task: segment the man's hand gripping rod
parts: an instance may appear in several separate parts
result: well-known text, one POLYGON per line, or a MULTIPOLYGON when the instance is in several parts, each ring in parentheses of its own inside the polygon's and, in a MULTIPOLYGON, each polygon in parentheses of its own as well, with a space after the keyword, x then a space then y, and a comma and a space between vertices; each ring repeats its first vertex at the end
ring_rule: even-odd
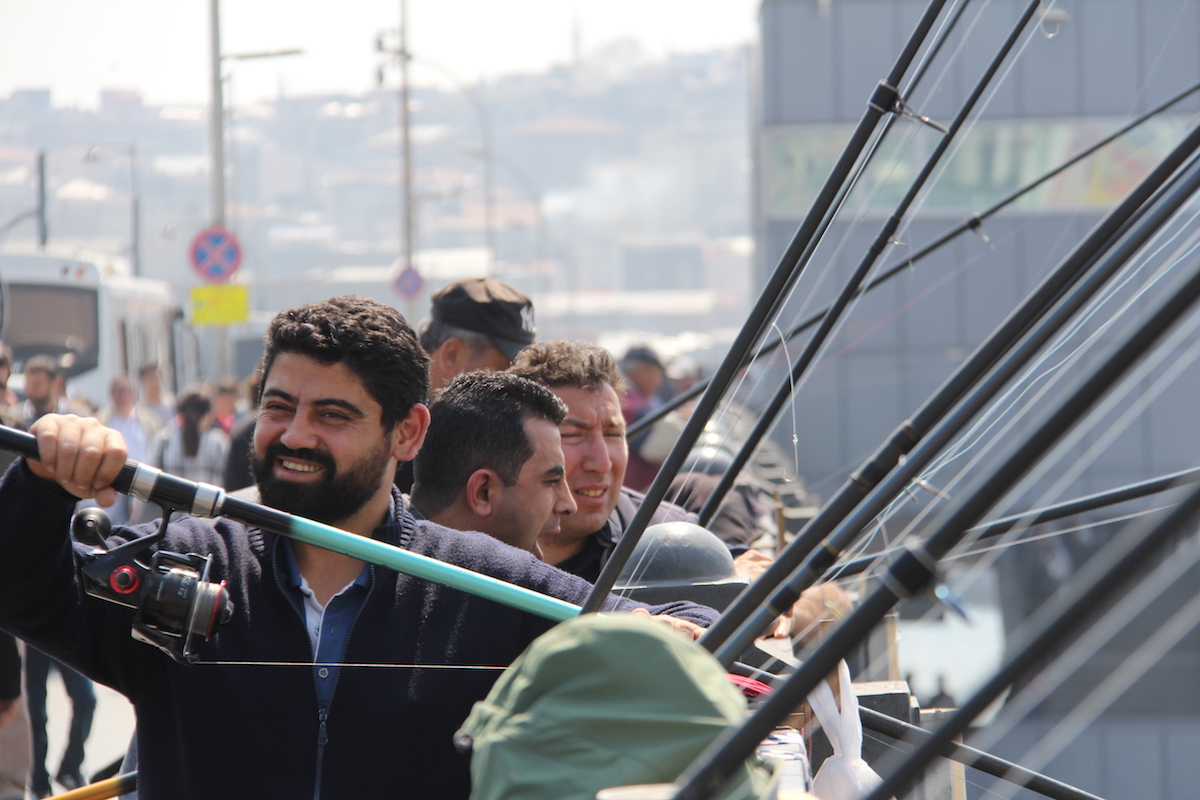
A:
MULTIPOLYGON (((117 491, 164 508, 164 521, 172 511, 182 511, 196 516, 211 517, 222 516, 310 544, 501 603, 555 621, 562 621, 580 614, 579 606, 504 581, 320 523, 227 495, 220 487, 186 480, 129 459, 112 485, 117 491)), ((36 438, 30 434, 0 425, 0 448, 34 460, 39 458, 36 438)))

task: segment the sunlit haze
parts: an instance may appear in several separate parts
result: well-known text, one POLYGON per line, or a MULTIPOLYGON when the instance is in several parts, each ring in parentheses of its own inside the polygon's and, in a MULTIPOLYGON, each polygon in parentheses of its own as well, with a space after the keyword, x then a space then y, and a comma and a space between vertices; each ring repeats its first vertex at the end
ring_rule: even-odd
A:
MULTIPOLYGON (((149 105, 201 104, 209 101, 209 1, 161 2, 152 0, 4 0, 0 31, 0 98, 20 89, 51 89, 54 106, 96 107, 101 90, 137 90, 149 105)), ((409 0, 409 47, 414 56, 448 67, 468 82, 505 73, 537 71, 570 61, 577 47, 583 54, 615 39, 635 37, 651 55, 702 50, 751 41, 758 2, 754 0, 723 0, 701 4, 686 0, 511 0, 501 3, 478 0, 409 0)), ((302 48, 302 55, 239 63, 234 74, 235 101, 336 92, 361 93, 374 87, 381 58, 374 50, 378 33, 396 28, 400 14, 400 0, 347 0, 303 7, 281 0, 227 0, 221 7, 222 52, 228 54, 302 48)), ((413 81, 438 82, 438 76, 416 63, 413 81)))

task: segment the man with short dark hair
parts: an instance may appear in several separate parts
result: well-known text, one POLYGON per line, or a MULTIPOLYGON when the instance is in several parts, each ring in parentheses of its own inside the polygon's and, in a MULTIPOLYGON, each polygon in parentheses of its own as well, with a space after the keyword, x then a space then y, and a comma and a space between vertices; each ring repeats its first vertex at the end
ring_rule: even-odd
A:
POLYGON ((430 357, 430 389, 436 394, 456 375, 473 371, 506 369, 521 350, 534 341, 535 331, 532 301, 523 293, 492 278, 469 278, 452 282, 432 295, 430 318, 423 324, 420 334, 420 342, 430 357))
MULTIPOLYGON (((539 541, 547 562, 594 582, 625 527, 631 520, 645 495, 622 486, 629 455, 619 397, 625 386, 614 356, 600 346, 574 341, 535 343, 521 352, 510 372, 547 386, 569 409, 560 428, 568 482, 577 510, 562 520, 560 533, 542 536, 539 541)), ((672 504, 662 503, 652 519, 652 523, 684 520, 695 522, 697 517, 672 504)))
MULTIPOLYGON (((470 795, 469 760, 453 748, 452 737, 476 700, 483 700, 501 668, 553 624, 546 619, 228 519, 181 518, 168 525, 161 550, 210 555, 209 580, 227 582, 233 615, 197 652, 199 665, 185 666, 129 637, 133 613, 85 596, 79 583, 80 552, 73 557, 66 535, 76 497, 93 497, 108 506, 127 451, 118 434, 88 419, 50 415, 35 425, 41 461, 20 460, 0 481, 0 628, 23 636, 130 697, 138 717, 139 796, 145 800, 220 797, 379 797, 391 794, 452 800, 470 795)), ((426 357, 404 319, 391 307, 361 298, 338 298, 279 313, 268 327, 254 455, 256 483, 264 504, 578 604, 590 594, 590 585, 486 536, 459 532, 413 517, 391 483, 397 460, 415 456, 428 428, 426 357)), ((663 608, 682 630, 714 619, 713 611, 686 603, 663 608)), ((149 534, 157 525, 115 528, 111 543, 149 534)), ((609 596, 605 608, 649 614, 648 608, 609 596)))
MULTIPOLYGON (((563 518, 560 532, 538 538, 547 562, 594 582, 646 496, 621 484, 629 458, 619 397, 625 386, 614 356, 602 347, 579 341, 554 341, 534 344, 522 351, 510 372, 548 386, 569 408, 560 429, 568 483, 578 511, 563 518)), ((809 588, 791 610, 782 615, 771 631, 778 638, 809 634, 826 609, 849 604, 842 592, 831 583, 809 588)), ((771 557, 750 548, 734 559, 738 572, 754 579, 772 562, 771 557)), ((684 520, 695 523, 699 517, 672 503, 662 502, 648 524, 684 520)))
POLYGON ((455 377, 430 405, 431 420, 425 443, 415 459, 416 482, 412 492, 413 505, 427 518, 445 526, 466 531, 480 531, 541 557, 537 542, 539 536, 558 533, 560 518, 576 509, 566 483, 559 428, 567 409, 553 393, 536 383, 507 373, 472 372, 455 377))

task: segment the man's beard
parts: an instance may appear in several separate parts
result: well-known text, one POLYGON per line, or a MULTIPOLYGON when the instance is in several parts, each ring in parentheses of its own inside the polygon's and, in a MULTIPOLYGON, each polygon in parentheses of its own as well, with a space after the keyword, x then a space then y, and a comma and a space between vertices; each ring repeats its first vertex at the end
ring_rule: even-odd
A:
POLYGON ((263 505, 330 525, 343 521, 358 512, 377 493, 390 456, 386 439, 350 467, 344 474, 340 474, 332 457, 325 451, 309 449, 291 450, 277 441, 268 446, 265 458, 260 459, 256 452, 252 457, 253 471, 263 505), (319 464, 323 469, 323 476, 319 482, 296 482, 275 477, 274 471, 278 458, 289 458, 319 464))

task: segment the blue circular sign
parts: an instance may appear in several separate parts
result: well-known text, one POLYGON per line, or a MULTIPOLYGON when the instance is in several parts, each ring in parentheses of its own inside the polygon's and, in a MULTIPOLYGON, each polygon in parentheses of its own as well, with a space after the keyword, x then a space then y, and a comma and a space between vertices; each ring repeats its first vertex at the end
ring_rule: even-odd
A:
POLYGON ((227 281, 239 269, 242 259, 242 250, 239 242, 232 232, 218 226, 213 226, 200 231, 192 240, 189 250, 189 260, 193 270, 204 280, 211 283, 219 283, 227 281))

